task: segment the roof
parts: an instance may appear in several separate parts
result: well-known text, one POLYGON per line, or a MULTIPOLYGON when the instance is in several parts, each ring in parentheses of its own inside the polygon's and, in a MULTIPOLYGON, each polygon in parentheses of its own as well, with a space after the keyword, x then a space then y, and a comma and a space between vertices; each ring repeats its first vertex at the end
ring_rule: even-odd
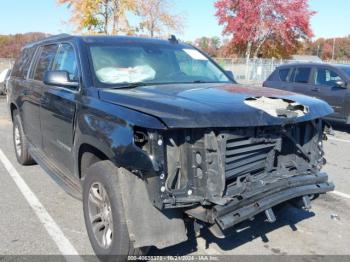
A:
POLYGON ((293 63, 288 63, 278 66, 279 68, 286 67, 304 66, 308 67, 319 66, 328 66, 340 68, 342 67, 345 68, 350 68, 350 64, 339 64, 323 63, 319 63, 301 62, 297 62, 293 63))
POLYGON ((322 59, 321 58, 317 56, 307 55, 293 55, 292 58, 292 60, 300 61, 311 62, 322 62, 322 59))
POLYGON ((340 68, 350 68, 350 64, 330 64, 333 66, 340 68))
POLYGON ((137 42, 141 43, 158 44, 168 44, 172 42, 169 40, 160 39, 154 38, 150 38, 130 36, 107 36, 103 35, 95 36, 84 36, 64 34, 59 34, 61 35, 57 35, 42 39, 38 41, 32 42, 26 45, 25 47, 31 47, 40 44, 47 44, 59 41, 77 39, 89 44, 98 43, 128 43, 133 42, 133 43, 137 42))
POLYGON ((293 63, 287 63, 280 66, 279 67, 279 68, 288 67, 302 66, 311 67, 317 65, 315 66, 320 66, 329 65, 331 64, 322 63, 318 63, 302 62, 297 62, 293 63))

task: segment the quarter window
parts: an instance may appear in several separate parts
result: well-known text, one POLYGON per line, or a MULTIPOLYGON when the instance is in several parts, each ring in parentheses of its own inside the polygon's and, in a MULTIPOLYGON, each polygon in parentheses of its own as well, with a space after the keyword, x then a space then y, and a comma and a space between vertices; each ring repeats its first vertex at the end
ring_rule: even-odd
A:
POLYGON ((309 81, 311 70, 311 68, 297 68, 295 71, 295 75, 294 82, 299 83, 308 83, 309 81))
POLYGON ((47 70, 50 70, 51 65, 54 58, 56 54, 57 49, 57 45, 49 45, 41 47, 41 51, 39 59, 37 63, 36 69, 34 75, 34 79, 36 80, 43 81, 44 75, 47 70))
POLYGON ((288 81, 288 77, 290 69, 283 69, 279 70, 279 76, 281 81, 286 82, 288 81))
POLYGON ((338 74, 331 70, 323 68, 321 68, 316 71, 315 82, 316 85, 335 86, 337 81, 341 81, 342 79, 338 74))
POLYGON ((61 70, 66 71, 70 74, 69 75, 71 81, 75 81, 78 80, 77 60, 73 46, 69 44, 63 44, 59 49, 56 57, 53 63, 52 70, 61 70))
POLYGON ((12 74, 13 76, 18 77, 24 79, 26 78, 34 52, 34 48, 27 48, 23 50, 20 57, 16 62, 13 68, 13 72, 12 74))

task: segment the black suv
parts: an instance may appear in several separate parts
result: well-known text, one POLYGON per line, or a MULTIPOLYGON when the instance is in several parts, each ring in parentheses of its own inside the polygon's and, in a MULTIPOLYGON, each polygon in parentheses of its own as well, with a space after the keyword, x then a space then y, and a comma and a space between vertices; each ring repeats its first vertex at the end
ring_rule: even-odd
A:
POLYGON ((299 64, 295 64, 283 65, 275 70, 263 85, 265 87, 269 87, 286 90, 311 96, 325 100, 328 103, 333 107, 334 113, 326 117, 326 119, 350 124, 350 65, 336 65, 312 63, 308 64, 301 63, 299 64))
POLYGON ((163 40, 123 37, 63 36, 49 38, 26 46, 14 67, 9 83, 9 102, 13 123, 14 146, 18 161, 24 165, 38 163, 73 196, 82 199, 86 226, 93 249, 98 255, 143 254, 152 246, 164 248, 187 240, 186 225, 194 226, 197 232, 201 226, 207 226, 215 236, 224 237, 225 230, 264 211, 272 223, 275 219, 272 207, 293 199, 308 207, 311 197, 334 189, 333 184, 328 182, 328 175, 320 171, 325 160, 322 143, 324 124, 321 119, 333 112, 327 103, 310 97, 271 89, 244 87, 236 84, 229 74, 203 53, 189 45, 180 43, 175 39, 163 40))

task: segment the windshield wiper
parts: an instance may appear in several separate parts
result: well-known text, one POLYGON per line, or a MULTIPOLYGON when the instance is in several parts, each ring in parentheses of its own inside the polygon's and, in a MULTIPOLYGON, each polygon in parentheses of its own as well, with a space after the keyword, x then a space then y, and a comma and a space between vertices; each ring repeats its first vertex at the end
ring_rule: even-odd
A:
POLYGON ((209 82, 204 80, 196 80, 191 83, 211 83, 213 82, 209 82))
POLYGON ((120 85, 113 87, 113 89, 124 89, 135 88, 143 86, 151 85, 150 83, 140 82, 136 82, 134 83, 123 83, 120 85))

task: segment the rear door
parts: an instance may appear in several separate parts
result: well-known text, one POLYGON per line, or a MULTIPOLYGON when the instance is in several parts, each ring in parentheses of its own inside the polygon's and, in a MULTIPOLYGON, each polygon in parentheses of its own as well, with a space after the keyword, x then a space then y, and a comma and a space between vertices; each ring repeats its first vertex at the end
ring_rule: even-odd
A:
POLYGON ((297 93, 308 95, 310 95, 312 90, 313 86, 311 82, 312 71, 312 67, 310 66, 298 66, 294 68, 292 74, 291 72, 290 80, 291 86, 290 91, 297 93))
MULTIPOLYGON (((41 110, 41 122, 43 137, 43 145, 44 151, 63 171, 68 170, 73 170, 73 161, 72 154, 74 126, 74 120, 76 108, 76 103, 79 92, 79 88, 71 88, 45 85, 43 88, 41 110)), ((79 71, 77 54, 72 43, 62 43, 59 47, 51 68, 51 70, 63 70, 69 72, 70 80, 75 81, 79 81, 79 71)))
POLYGON ((24 95, 25 99, 23 103, 22 118, 26 135, 30 142, 35 146, 42 149, 41 121, 40 120, 40 110, 42 95, 43 82, 43 78, 45 73, 50 67, 57 50, 58 45, 46 45, 38 48, 36 54, 36 62, 33 63, 31 72, 27 80, 23 82, 24 90, 25 94, 24 95))
POLYGON ((289 90, 289 92, 292 88, 291 83, 289 82, 293 69, 292 67, 282 67, 277 69, 276 69, 274 73, 264 82, 264 87, 268 87, 273 88, 284 90, 289 90))
POLYGON ((312 95, 325 101, 330 104, 333 108, 335 112, 332 117, 340 120, 344 120, 349 116, 345 109, 346 105, 345 103, 346 99, 349 95, 349 88, 344 88, 337 86, 336 81, 342 81, 346 82, 346 80, 334 69, 330 67, 326 66, 319 66, 315 68, 312 81, 313 85, 312 91, 312 95))
POLYGON ((27 76, 32 59, 35 51, 34 47, 30 48, 25 48, 22 52, 20 57, 15 63, 8 81, 7 86, 8 93, 7 97, 18 106, 23 128, 27 136, 27 126, 24 122, 25 119, 23 113, 24 115, 25 110, 23 109, 29 105, 27 104, 31 99, 27 96, 30 92, 26 87, 27 76))

